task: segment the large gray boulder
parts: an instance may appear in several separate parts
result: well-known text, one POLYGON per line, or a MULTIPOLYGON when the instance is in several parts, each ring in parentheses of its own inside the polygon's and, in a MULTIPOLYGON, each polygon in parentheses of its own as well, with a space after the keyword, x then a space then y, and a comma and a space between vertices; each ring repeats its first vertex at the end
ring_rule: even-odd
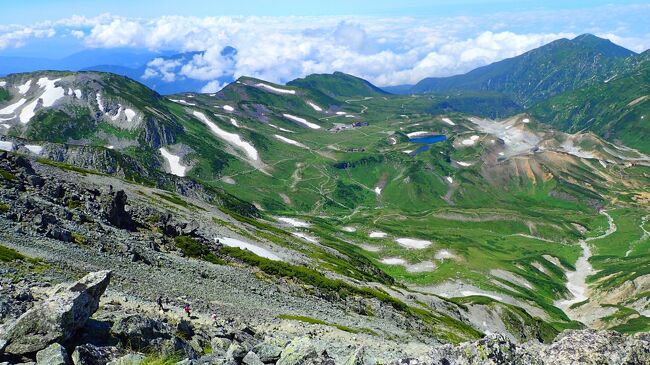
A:
POLYGON ((540 356, 545 364, 563 365, 576 364, 616 364, 621 365, 650 364, 650 341, 643 335, 628 336, 612 331, 580 330, 567 330, 560 334, 553 343, 540 351, 540 356))
POLYGON ((58 343, 54 343, 46 348, 38 352, 36 356, 36 365, 70 365, 70 359, 65 348, 58 343))
POLYGON ((109 284, 111 275, 111 271, 99 271, 87 275, 77 282, 60 284, 54 289, 49 298, 37 304, 31 309, 26 312, 15 321, 7 326, 2 340, 6 341, 3 352, 16 355, 30 354, 44 349, 53 343, 63 343, 72 337, 79 329, 83 327, 98 308, 100 298, 109 284))
POLYGON ((144 350, 155 346, 163 340, 167 340, 173 338, 173 333, 172 329, 167 323, 140 315, 130 315, 117 319, 114 323, 111 329, 111 333, 121 341, 123 345, 128 346, 135 350, 144 350))

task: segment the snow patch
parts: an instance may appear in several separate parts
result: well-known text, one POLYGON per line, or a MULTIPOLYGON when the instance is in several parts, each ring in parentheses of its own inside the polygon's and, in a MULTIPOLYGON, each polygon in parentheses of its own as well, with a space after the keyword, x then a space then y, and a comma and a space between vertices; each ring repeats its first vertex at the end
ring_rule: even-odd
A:
POLYGON ((318 240, 314 237, 310 236, 300 232, 292 232, 292 236, 293 235, 300 238, 312 243, 318 243, 318 240))
POLYGON ((170 166, 171 174, 182 177, 185 176, 186 171, 187 167, 182 165, 180 162, 181 158, 178 156, 171 154, 168 150, 163 147, 162 146, 159 150, 162 156, 163 156, 170 166))
POLYGON ((232 125, 238 128, 240 128, 240 126, 237 121, 233 118, 230 118, 229 120, 232 125))
POLYGON ((412 132, 407 134, 407 137, 411 138, 423 135, 431 134, 431 132, 423 131, 415 131, 417 132, 412 132))
POLYGON ((483 296, 491 298, 502 302, 503 298, 499 296, 491 294, 479 292, 467 290, 463 291, 461 291, 461 295, 466 297, 467 296, 483 296))
POLYGON ((223 108, 225 111, 232 112, 234 111, 234 107, 233 107, 229 105, 224 105, 223 108))
POLYGON ((227 237, 223 237, 218 239, 215 238, 215 242, 217 240, 222 244, 226 246, 239 248, 243 250, 247 250, 253 253, 258 256, 263 257, 275 261, 281 261, 280 257, 274 253, 264 248, 236 239, 227 237))
POLYGON ((453 182, 453 178, 449 176, 445 176, 445 178, 448 182, 448 183, 452 184, 453 182))
POLYGON ((231 133, 221 129, 214 123, 207 118, 203 113, 194 110, 193 115, 198 118, 211 129, 212 132, 216 135, 232 145, 244 151, 244 152, 250 159, 255 160, 259 159, 258 152, 252 144, 243 140, 239 135, 235 133, 231 133))
POLYGON ((307 104, 312 107, 315 111, 322 112, 323 109, 321 107, 314 103, 310 101, 308 101, 307 104))
POLYGON ((80 99, 82 96, 82 91, 79 89, 75 89, 74 92, 74 96, 75 94, 76 98, 80 99))
POLYGON ((455 257, 452 253, 447 250, 443 250, 445 249, 438 251, 434 256, 435 259, 440 260, 450 259, 455 257))
POLYGON ((404 265, 407 263, 404 259, 396 257, 392 257, 394 258, 385 258, 379 261, 382 263, 389 265, 404 265))
POLYGON ((137 113, 133 110, 128 108, 124 110, 124 113, 126 117, 128 122, 130 122, 133 120, 137 113))
POLYGON ((186 100, 178 99, 170 99, 172 98, 168 99, 174 102, 190 106, 194 106, 197 104, 188 102, 186 100))
POLYGON ((102 94, 98 93, 96 95, 96 100, 98 107, 101 112, 105 112, 104 107, 101 95, 102 94))
POLYGON ((448 118, 442 118, 442 121, 448 124, 448 125, 455 126, 456 124, 448 118))
POLYGON ((289 217, 277 217, 276 219, 281 222, 286 223, 294 227, 306 228, 311 226, 308 222, 289 217))
POLYGON ((307 121, 306 119, 288 114, 283 114, 284 117, 293 121, 297 122, 306 126, 312 129, 319 129, 322 128, 318 125, 307 121))
POLYGON ((387 233, 379 231, 373 231, 369 232, 369 237, 372 238, 383 238, 387 237, 387 233))
POLYGON ((18 86, 19 93, 23 95, 29 90, 31 86, 32 81, 30 78, 25 84, 18 86))
POLYGON ((377 186, 377 187, 374 188, 374 191, 376 195, 380 195, 382 191, 382 189, 381 188, 377 186))
POLYGON ((357 229, 355 227, 349 226, 346 226, 342 227, 342 229, 343 231, 351 233, 356 232, 357 229))
POLYGON ((7 141, 0 141, 0 150, 9 151, 13 151, 14 146, 13 142, 7 141))
POLYGON ((264 88, 271 91, 279 93, 290 94, 295 94, 296 92, 295 90, 285 89, 278 88, 267 84, 261 83, 257 83, 255 86, 257 87, 264 88))
POLYGON ((522 121, 522 123, 528 124, 530 121, 530 119, 528 118, 524 118, 522 121))
POLYGON ((8 106, 0 110, 0 114, 5 115, 12 114, 21 106, 26 102, 26 98, 21 98, 20 100, 15 103, 8 106))
POLYGON ((460 161, 456 161, 457 164, 461 166, 466 167, 472 166, 472 163, 460 161))
POLYGON ((474 145, 479 138, 479 136, 477 135, 473 135, 468 139, 463 140, 462 139, 461 144, 466 146, 470 146, 474 145))
POLYGON ((289 133, 295 133, 295 132, 278 126, 269 123, 269 127, 270 126, 281 131, 289 133))
POLYGON ((31 153, 35 154, 40 155, 43 149, 43 147, 39 145, 25 145, 25 148, 29 150, 31 153))
POLYGON ((6 81, 0 81, 0 87, 5 87, 6 85, 6 81))
POLYGON ((407 248, 418 249, 422 249, 427 247, 431 245, 432 243, 431 241, 418 239, 408 238, 399 238, 395 240, 395 241, 399 244, 407 248))
POLYGON ((406 271, 412 273, 426 272, 435 270, 436 266, 435 264, 429 261, 425 261, 419 263, 406 266, 406 271))
POLYGON ((291 139, 276 134, 274 137, 279 140, 288 144, 290 144, 301 148, 308 149, 309 149, 307 146, 301 143, 291 139))

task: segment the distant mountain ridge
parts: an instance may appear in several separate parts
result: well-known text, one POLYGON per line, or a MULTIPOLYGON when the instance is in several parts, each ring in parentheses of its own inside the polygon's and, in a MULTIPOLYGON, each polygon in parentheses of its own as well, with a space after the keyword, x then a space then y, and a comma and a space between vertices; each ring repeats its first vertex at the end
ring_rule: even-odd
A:
POLYGON ((426 93, 433 92, 442 93, 454 91, 493 91, 505 93, 524 108, 536 102, 569 90, 573 90, 603 81, 615 74, 617 69, 625 66, 625 60, 636 55, 634 52, 591 34, 584 34, 571 40, 563 38, 515 57, 496 62, 476 69, 465 74, 447 77, 427 78, 419 82, 407 91, 410 93, 426 93))

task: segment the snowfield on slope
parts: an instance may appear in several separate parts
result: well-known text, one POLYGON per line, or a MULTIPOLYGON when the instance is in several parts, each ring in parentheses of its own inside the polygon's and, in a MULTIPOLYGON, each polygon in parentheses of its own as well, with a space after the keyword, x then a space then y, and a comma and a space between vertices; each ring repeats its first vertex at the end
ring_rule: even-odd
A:
POLYGON ((307 104, 312 107, 315 111, 320 112, 324 111, 323 110, 321 107, 314 103, 310 101, 308 101, 307 104))
POLYGON ((243 140, 239 134, 233 133, 228 132, 218 127, 215 123, 210 120, 201 112, 193 111, 193 115, 199 119, 210 128, 211 131, 220 138, 243 151, 249 158, 255 161, 259 159, 258 152, 252 144, 248 142, 243 140))
POLYGON ((181 158, 178 156, 171 154, 166 148, 162 147, 159 150, 161 154, 165 159, 169 165, 171 174, 182 177, 184 177, 186 173, 187 167, 182 165, 180 162, 181 158))
POLYGON ((34 154, 40 155, 43 149, 43 147, 39 145, 25 145, 25 148, 34 154))
POLYGON ((387 237, 387 233, 379 231, 372 231, 369 233, 369 237, 372 238, 383 238, 387 237))
POLYGON ((306 228, 311 226, 309 223, 301 220, 289 217, 277 217, 276 219, 281 222, 288 224, 294 227, 306 228))
POLYGON ((408 238, 399 238, 395 240, 398 244, 399 244, 407 248, 416 249, 422 249, 427 247, 431 245, 432 243, 431 241, 418 239, 408 238))
POLYGON ((284 137, 280 135, 275 134, 274 137, 279 140, 288 144, 290 144, 301 148, 308 149, 309 149, 309 147, 297 141, 284 137))
POLYGON ((258 256, 266 258, 270 260, 277 261, 281 261, 280 257, 274 253, 269 250, 240 240, 228 237, 222 237, 214 240, 229 247, 235 247, 239 248, 243 250, 247 250, 253 253, 258 256))
POLYGON ((27 101, 25 98, 21 98, 21 99, 17 101, 17 102, 6 107, 1 110, 0 111, 0 115, 9 115, 15 113, 15 111, 27 101))
POLYGON ((37 85, 44 91, 39 98, 37 98, 23 108, 20 114, 20 123, 26 124, 34 117, 36 108, 39 102, 39 100, 42 101, 42 107, 50 107, 54 105, 56 101, 65 96, 65 88, 55 86, 55 83, 61 79, 57 79, 51 80, 47 77, 38 79, 37 85))
POLYGON ((0 141, 0 150, 9 151, 13 151, 13 147, 14 147, 13 143, 9 141, 0 141))
POLYGON ((264 83, 258 83, 254 85, 259 88, 263 88, 274 92, 288 94, 295 94, 296 92, 295 90, 285 89, 278 88, 264 83))
POLYGON ((284 114, 282 115, 286 118, 304 125, 312 129, 319 129, 322 128, 318 125, 307 121, 306 119, 289 114, 284 114))

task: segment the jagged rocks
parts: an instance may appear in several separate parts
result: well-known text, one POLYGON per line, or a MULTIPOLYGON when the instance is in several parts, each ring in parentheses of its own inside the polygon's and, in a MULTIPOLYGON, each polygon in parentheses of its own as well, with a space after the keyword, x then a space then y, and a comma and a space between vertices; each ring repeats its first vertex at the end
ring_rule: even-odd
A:
POLYGON ((91 344, 85 344, 76 347, 71 357, 74 365, 106 365, 110 361, 117 357, 119 352, 115 347, 98 347, 91 344))
POLYGON ((252 351, 256 353, 262 362, 267 363, 273 363, 279 360, 280 356, 282 352, 282 348, 273 344, 268 343, 264 342, 253 347, 252 351))
POLYGON ((432 359, 432 364, 467 365, 485 365, 514 364, 541 365, 539 358, 533 356, 513 343, 505 335, 492 335, 474 342, 463 343, 457 346, 453 345, 444 345, 433 348, 429 355, 432 359))
POLYGON ((36 365, 70 365, 70 359, 64 347, 57 343, 54 343, 46 348, 38 352, 36 356, 36 365))
POLYGON ((172 338, 172 329, 168 324, 149 318, 144 317, 140 315, 133 315, 121 318, 115 321, 110 332, 121 341, 124 345, 128 345, 135 350, 141 350, 153 347, 162 340, 167 340, 172 338))
POLYGON ((288 344, 282 352, 279 359, 276 364, 279 365, 306 365, 310 364, 315 365, 335 365, 334 359, 331 358, 326 352, 318 353, 315 349, 308 337, 301 337, 296 339, 295 339, 288 344))
POLYGON ((72 283, 62 284, 56 287, 49 298, 37 304, 31 309, 26 312, 15 321, 7 326, 3 339, 6 343, 4 347, 4 352, 15 355, 19 355, 37 352, 56 342, 64 342, 72 337, 78 330, 84 326, 89 318, 97 309, 99 305, 99 300, 109 283, 111 275, 111 271, 99 271, 87 275, 79 281, 72 283))
POLYGON ((540 356, 546 364, 562 365, 567 364, 614 364, 625 365, 650 364, 650 336, 641 334, 633 336, 626 336, 617 332, 609 331, 583 330, 578 331, 571 330, 561 333, 552 344, 540 351, 540 356))
POLYGON ((133 230, 134 228, 134 223, 127 211, 125 209, 127 201, 127 196, 123 189, 114 193, 108 193, 108 199, 104 202, 103 210, 107 220, 113 225, 119 228, 133 230))

